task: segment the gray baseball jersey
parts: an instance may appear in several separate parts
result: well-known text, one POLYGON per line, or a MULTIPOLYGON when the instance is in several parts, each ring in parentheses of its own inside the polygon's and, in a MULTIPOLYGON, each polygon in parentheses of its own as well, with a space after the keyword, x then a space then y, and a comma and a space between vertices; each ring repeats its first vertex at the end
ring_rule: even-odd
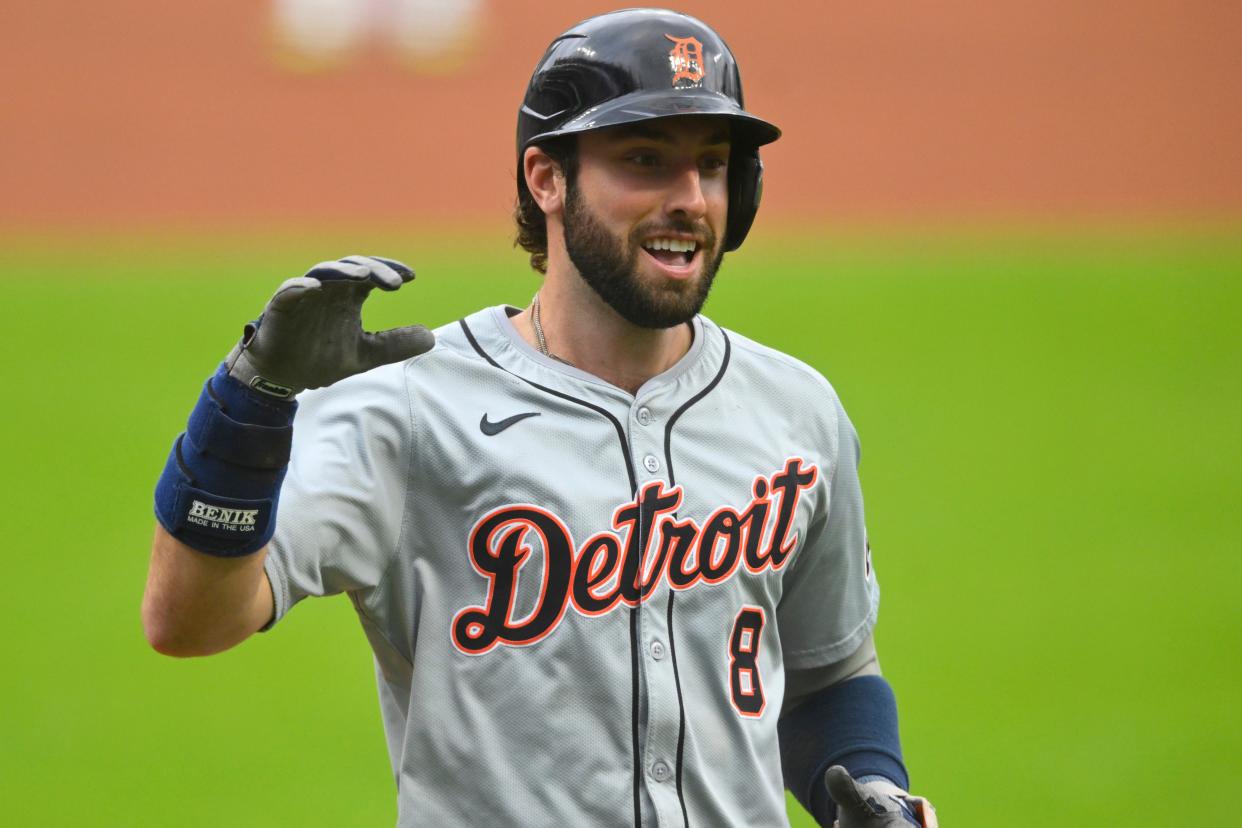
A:
POLYGON ((304 395, 295 423, 293 455, 266 564, 279 618, 304 596, 349 593, 374 651, 382 713, 398 792, 400 825, 547 825, 773 826, 787 824, 777 731, 787 671, 819 667, 850 655, 872 631, 879 599, 865 538, 856 435, 829 383, 808 366, 697 317, 692 348, 674 367, 647 382, 635 396, 531 349, 509 322, 512 309, 495 306, 439 330, 434 350, 304 395))

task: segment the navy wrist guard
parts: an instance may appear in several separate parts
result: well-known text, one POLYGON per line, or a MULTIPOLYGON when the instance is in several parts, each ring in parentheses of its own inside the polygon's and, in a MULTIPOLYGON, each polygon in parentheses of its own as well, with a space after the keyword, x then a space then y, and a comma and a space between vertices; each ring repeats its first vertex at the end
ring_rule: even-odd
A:
POLYGON ((221 557, 239 557, 261 550, 273 536, 280 487, 289 461, 296 402, 266 398, 229 376, 224 364, 207 381, 184 432, 176 439, 155 492, 155 513, 162 526, 177 540, 199 551, 221 557))

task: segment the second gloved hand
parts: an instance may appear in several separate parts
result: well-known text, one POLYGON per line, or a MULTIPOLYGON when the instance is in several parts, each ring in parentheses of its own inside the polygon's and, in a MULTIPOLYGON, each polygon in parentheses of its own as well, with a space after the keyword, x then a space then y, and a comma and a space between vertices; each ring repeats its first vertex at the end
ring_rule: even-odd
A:
POLYGON ((825 774, 825 782, 838 810, 837 828, 937 828, 935 811, 925 799, 911 796, 888 781, 858 782, 842 766, 831 766, 825 774))

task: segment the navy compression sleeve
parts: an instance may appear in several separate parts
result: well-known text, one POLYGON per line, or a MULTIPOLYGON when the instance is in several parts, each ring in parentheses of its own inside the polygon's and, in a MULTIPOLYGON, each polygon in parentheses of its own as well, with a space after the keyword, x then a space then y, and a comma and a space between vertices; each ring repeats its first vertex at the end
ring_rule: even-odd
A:
POLYGON ((829 796, 824 780, 825 771, 832 765, 843 765, 855 779, 870 776, 881 776, 908 790, 908 776, 902 759, 895 697, 889 683, 879 675, 867 675, 832 685, 811 696, 807 701, 781 717, 778 728, 784 781, 797 800, 823 825, 831 825, 836 818, 836 807, 829 796))

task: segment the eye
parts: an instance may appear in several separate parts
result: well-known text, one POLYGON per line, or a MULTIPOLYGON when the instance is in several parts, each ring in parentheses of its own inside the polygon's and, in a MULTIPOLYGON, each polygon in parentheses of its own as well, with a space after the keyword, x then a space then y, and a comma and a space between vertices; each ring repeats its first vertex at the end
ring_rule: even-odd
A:
POLYGON ((655 167, 659 165, 660 161, 659 156, 652 152, 648 151, 634 151, 627 155, 627 160, 636 165, 642 167, 655 167))
POLYGON ((700 163, 701 169, 708 172, 720 172, 727 168, 727 158, 719 156, 710 156, 703 159, 700 163))

